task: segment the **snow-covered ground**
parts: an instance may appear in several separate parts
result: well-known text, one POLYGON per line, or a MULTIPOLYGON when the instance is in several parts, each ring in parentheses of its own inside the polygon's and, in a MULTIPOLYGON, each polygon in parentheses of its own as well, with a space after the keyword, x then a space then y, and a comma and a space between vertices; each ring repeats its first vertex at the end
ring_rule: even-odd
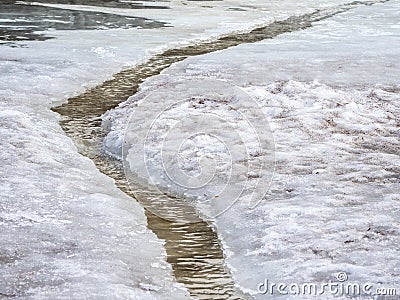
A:
MULTIPOLYGON (((400 294, 400 263, 399 259, 400 231, 399 215, 400 187, 399 129, 400 93, 400 1, 390 1, 383 4, 360 7, 314 24, 313 28, 280 36, 276 38, 187 59, 170 67, 161 76, 150 79, 142 85, 142 93, 131 98, 119 108, 107 113, 107 125, 112 129, 105 144, 110 152, 117 153, 116 137, 123 135, 125 125, 137 102, 163 83, 202 77, 224 80, 241 87, 258 102, 267 116, 274 135, 276 148, 276 165, 275 176, 266 199, 252 210, 239 202, 215 220, 216 226, 223 241, 233 275, 241 287, 261 299, 272 296, 257 293, 257 286, 266 279, 275 283, 329 283, 340 272, 346 272, 349 283, 371 283, 373 293, 378 287, 396 288, 400 294)), ((323 299, 333 298, 332 293, 326 292, 323 299)), ((364 294, 362 298, 378 298, 364 294)))
MULTIPOLYGON (((313 1, 251 1, 195 2, 170 1, 170 10, 145 9, 139 10, 61 5, 60 8, 97 11, 149 18, 169 23, 171 27, 148 29, 134 29, 47 31, 43 33, 56 38, 51 40, 18 42, 19 47, 0 46, 0 134, 1 184, 0 235, 2 240, 0 250, 0 295, 20 298, 83 299, 118 299, 178 299, 187 297, 187 292, 174 283, 169 265, 165 264, 165 253, 161 242, 145 226, 146 222, 142 208, 119 191, 111 180, 98 171, 92 162, 78 154, 71 140, 65 136, 58 124, 58 116, 48 109, 110 77, 113 73, 142 61, 151 54, 176 45, 248 28, 290 15, 310 12, 316 8, 347 2, 338 0, 320 3, 313 1)), ((244 256, 232 255, 230 261, 232 266, 239 267, 244 256)), ((229 246, 230 238, 221 221, 221 230, 229 246)), ((237 276, 243 286, 252 286, 237 276)))

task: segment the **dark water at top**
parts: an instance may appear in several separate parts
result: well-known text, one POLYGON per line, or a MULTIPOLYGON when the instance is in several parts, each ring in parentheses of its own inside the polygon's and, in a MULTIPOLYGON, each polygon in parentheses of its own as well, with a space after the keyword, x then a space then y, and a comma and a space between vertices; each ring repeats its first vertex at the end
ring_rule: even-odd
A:
MULTIPOLYGON (((132 28, 141 28, 145 29, 162 27, 167 24, 155 20, 137 17, 124 16, 115 14, 90 11, 82 11, 57 8, 35 5, 17 4, 17 1, 0 1, 0 43, 16 41, 43 40, 52 39, 51 30, 99 30, 119 28, 127 29, 132 28)), ((41 3, 74 4, 107 7, 113 7, 129 9, 142 9, 152 7, 152 8, 165 9, 169 7, 165 6, 150 6, 111 1, 77 0, 58 0, 56 1, 46 0, 41 3)))

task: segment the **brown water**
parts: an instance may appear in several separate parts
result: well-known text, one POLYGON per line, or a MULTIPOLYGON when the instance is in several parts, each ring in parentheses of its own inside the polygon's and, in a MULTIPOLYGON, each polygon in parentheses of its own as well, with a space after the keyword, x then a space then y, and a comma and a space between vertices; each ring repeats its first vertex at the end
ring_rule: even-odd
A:
MULTIPOLYGON (((310 27, 313 22, 328 18, 332 16, 363 4, 355 2, 330 9, 321 10, 314 13, 291 17, 283 21, 275 22, 269 25, 255 29, 249 32, 222 37, 214 41, 206 42, 180 48, 168 50, 151 58, 146 62, 137 66, 114 75, 114 78, 73 98, 69 99, 67 103, 53 109, 61 115, 60 123, 65 132, 74 140, 80 152, 93 160, 100 171, 115 179, 116 185, 123 191, 133 197, 126 181, 121 162, 104 155, 101 150, 102 141, 106 133, 101 126, 101 115, 119 104, 137 92, 139 86, 145 79, 158 74, 173 63, 180 61, 188 57, 212 52, 245 43, 250 43, 274 37, 284 33, 300 30, 310 27)), ((216 233, 213 229, 212 225, 200 219, 198 223, 180 224, 164 220, 146 211, 148 226, 159 238, 164 239, 168 262, 171 263, 177 281, 185 284, 192 296, 201 299, 244 299, 249 297, 236 288, 224 261, 224 254, 216 233)), ((372 4, 378 2, 370 2, 366 4, 372 4)))

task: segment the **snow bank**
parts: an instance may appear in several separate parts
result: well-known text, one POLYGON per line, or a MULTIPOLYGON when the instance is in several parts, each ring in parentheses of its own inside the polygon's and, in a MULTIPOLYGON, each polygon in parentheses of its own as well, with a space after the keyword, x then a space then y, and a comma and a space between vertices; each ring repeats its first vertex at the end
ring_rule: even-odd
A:
POLYGON ((117 189, 112 180, 98 172, 91 161, 79 155, 71 141, 63 133, 58 126, 56 117, 19 109, 5 109, 3 102, 0 117, 0 132, 2 139, 0 146, 0 158, 2 162, 1 175, 2 187, 0 191, 1 202, 0 221, 2 244, 0 254, 1 276, 0 288, 2 295, 21 298, 28 296, 33 299, 164 299, 187 298, 187 293, 172 280, 170 267, 165 261, 165 253, 162 243, 146 227, 146 221, 142 208, 117 189))
MULTIPOLYGON (((400 230, 398 204, 400 197, 399 171, 400 165, 398 117, 400 95, 399 80, 399 23, 400 1, 391 1, 384 4, 361 7, 315 24, 313 28, 298 33, 286 34, 274 39, 191 58, 176 64, 164 72, 164 76, 152 78, 143 84, 141 92, 104 116, 104 124, 112 130, 105 142, 106 149, 118 156, 124 125, 137 104, 150 92, 170 81, 203 76, 231 81, 244 89, 262 106, 274 133, 276 145, 276 171, 269 195, 260 205, 251 210, 239 203, 217 218, 215 222, 226 249, 228 263, 239 286, 261 299, 268 296, 257 294, 257 286, 266 279, 278 283, 324 283, 334 279, 337 273, 346 271, 350 282, 370 283, 375 287, 399 287, 399 257, 400 230)), ((333 298, 329 293, 324 299, 333 298)))

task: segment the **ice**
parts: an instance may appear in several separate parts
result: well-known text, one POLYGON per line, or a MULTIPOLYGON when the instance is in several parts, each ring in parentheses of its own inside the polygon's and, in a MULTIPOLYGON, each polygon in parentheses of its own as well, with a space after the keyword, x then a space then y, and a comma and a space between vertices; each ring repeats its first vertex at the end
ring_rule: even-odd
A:
MULTIPOLYGON (((143 84, 141 92, 116 109, 105 115, 105 123, 111 129, 110 138, 114 141, 123 134, 124 125, 135 108, 149 93, 168 82, 203 77, 226 80, 243 88, 262 106, 274 133, 276 149, 276 165, 275 176, 266 199, 253 209, 239 202, 215 220, 233 276, 241 288, 260 299, 268 297, 257 293, 258 284, 267 279, 277 283, 326 283, 340 272, 346 272, 350 283, 370 283, 375 287, 399 288, 399 262, 400 227, 399 218, 399 124, 400 76, 399 1, 389 1, 385 3, 360 7, 314 24, 313 28, 253 44, 239 46, 214 53, 190 58, 167 69, 162 76, 152 78, 143 84)), ((118 156, 117 142, 109 150, 118 156)), ((380 297, 363 294, 361 298, 376 299, 380 297)), ((324 299, 336 298, 330 294, 325 294, 324 299)))

